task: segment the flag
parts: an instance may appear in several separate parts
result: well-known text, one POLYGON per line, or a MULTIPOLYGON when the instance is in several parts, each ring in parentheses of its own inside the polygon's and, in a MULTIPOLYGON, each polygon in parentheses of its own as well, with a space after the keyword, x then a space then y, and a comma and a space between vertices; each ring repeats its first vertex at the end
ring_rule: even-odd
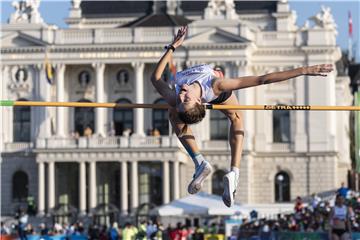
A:
POLYGON ((46 50, 45 56, 45 60, 44 64, 45 68, 45 72, 48 83, 51 85, 54 83, 54 74, 55 70, 51 63, 49 61, 47 56, 47 52, 46 50))
POLYGON ((348 27, 349 33, 349 37, 352 37, 352 29, 353 31, 352 22, 351 11, 349 11, 348 14, 348 22, 349 26, 348 27))

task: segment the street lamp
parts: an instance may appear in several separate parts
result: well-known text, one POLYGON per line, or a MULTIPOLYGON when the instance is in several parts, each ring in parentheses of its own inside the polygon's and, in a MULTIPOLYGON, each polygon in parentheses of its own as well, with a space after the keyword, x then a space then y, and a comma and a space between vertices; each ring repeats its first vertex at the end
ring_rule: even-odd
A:
POLYGON ((280 173, 277 177, 277 182, 279 190, 279 201, 282 202, 283 202, 283 186, 284 176, 281 174, 280 173))

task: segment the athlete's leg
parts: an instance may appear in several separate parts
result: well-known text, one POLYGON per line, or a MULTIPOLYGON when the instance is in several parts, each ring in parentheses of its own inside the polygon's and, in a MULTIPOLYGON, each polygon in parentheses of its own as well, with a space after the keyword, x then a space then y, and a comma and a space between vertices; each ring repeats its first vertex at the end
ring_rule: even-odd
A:
MULTIPOLYGON (((242 114, 239 110, 229 110, 225 109, 227 110, 222 110, 222 111, 228 118, 230 122, 229 137, 229 141, 231 149, 231 167, 234 167, 239 168, 240 166, 242 151, 244 135, 244 130, 242 114)), ((239 102, 233 92, 232 94, 226 101, 221 104, 223 105, 239 105, 239 102)))
POLYGON ((180 141, 192 159, 195 165, 195 173, 191 182, 188 187, 188 191, 190 194, 194 194, 200 191, 203 182, 207 176, 211 173, 212 169, 210 163, 205 160, 203 156, 200 152, 193 134, 190 127, 186 126, 178 117, 175 109, 169 109, 169 118, 173 128, 180 141))
MULTIPOLYGON (((244 130, 241 111, 236 110, 221 110, 228 118, 230 122, 229 137, 229 142, 231 149, 231 159, 230 172, 224 176, 224 187, 223 200, 226 206, 230 207, 233 205, 234 201, 235 192, 237 187, 239 176, 240 166, 242 151, 244 135, 244 130)), ((232 94, 226 101, 221 104, 225 105, 239 105, 238 101, 233 92, 232 94)))

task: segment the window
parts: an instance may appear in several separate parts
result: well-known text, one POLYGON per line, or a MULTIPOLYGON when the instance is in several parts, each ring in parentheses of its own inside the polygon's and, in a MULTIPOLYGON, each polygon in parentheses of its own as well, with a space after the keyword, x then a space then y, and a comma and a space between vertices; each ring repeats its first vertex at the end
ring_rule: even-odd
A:
POLYGON ((56 205, 65 205, 70 206, 79 207, 79 164, 74 162, 70 163, 58 162, 55 165, 55 187, 56 201, 56 205))
MULTIPOLYGON (((152 122, 153 128, 159 130, 161 135, 168 135, 169 133, 169 125, 168 110, 160 109, 154 109, 152 113, 152 122)), ((161 99, 159 99, 155 101, 154 104, 166 104, 165 100, 161 99)))
POLYGON ((20 171, 15 172, 12 178, 12 192, 13 200, 20 201, 26 201, 26 200, 28 196, 28 176, 25 172, 20 170, 20 171))
POLYGON ((120 209, 121 194, 120 163, 106 162, 101 162, 96 164, 97 172, 97 198, 98 204, 103 204, 107 205, 110 204, 120 209))
POLYGON ((222 195, 224 187, 223 180, 223 178, 226 173, 226 172, 222 170, 219 170, 215 171, 212 177, 212 194, 218 195, 222 195))
MULTIPOLYGON (((85 107, 81 107, 79 108, 75 108, 75 130, 80 136, 84 136, 85 130, 86 130, 87 134, 85 135, 90 135, 93 133, 94 129, 94 108, 85 107)), ((78 102, 91 102, 91 101, 84 99, 83 99, 78 102)))
MULTIPOLYGON (((16 142, 29 142, 31 137, 31 108, 28 106, 18 106, 20 107, 15 107, 13 113, 14 114, 13 119, 13 141, 16 142)), ((25 99, 19 99, 19 101, 28 101, 25 99)))
POLYGON ((162 204, 162 199, 163 191, 162 187, 163 175, 163 170, 161 162, 143 162, 138 165, 139 169, 139 203, 142 204, 147 203, 151 203, 157 205, 157 206, 162 204))
POLYGON ((125 69, 123 69, 119 71, 118 72, 116 76, 116 79, 118 83, 120 86, 124 86, 128 84, 129 82, 129 74, 127 70, 125 69))
MULTIPOLYGON (((124 130, 128 130, 129 129, 131 133, 133 130, 133 110, 131 109, 126 109, 114 108, 113 114, 113 118, 115 134, 116 136, 120 136, 123 135, 124 130)), ((122 104, 128 104, 132 102, 126 99, 120 99, 115 103, 122 104)))
POLYGON ((210 112, 210 136, 212 140, 227 140, 228 134, 228 120, 226 116, 221 112, 217 110, 214 110, 210 112))
POLYGON ((290 200, 290 180, 289 176, 286 172, 282 171, 278 173, 277 173, 274 180, 275 184, 275 202, 289 202, 290 200))
POLYGON ((278 143, 289 143, 290 141, 290 112, 288 111, 281 111, 283 110, 275 111, 277 110, 273 111, 273 142, 278 143))
POLYGON ((90 74, 88 71, 82 71, 78 76, 78 82, 81 87, 82 88, 86 88, 89 84, 91 79, 90 74))
POLYGON ((16 82, 18 83, 22 83, 26 81, 28 77, 28 73, 26 69, 22 68, 19 68, 16 73, 15 76, 16 82))

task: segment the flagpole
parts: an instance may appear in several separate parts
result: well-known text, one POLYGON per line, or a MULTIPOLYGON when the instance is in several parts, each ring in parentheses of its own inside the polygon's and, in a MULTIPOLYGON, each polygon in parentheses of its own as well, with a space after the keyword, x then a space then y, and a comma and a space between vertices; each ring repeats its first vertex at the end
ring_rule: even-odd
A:
POLYGON ((353 32, 352 20, 351 11, 348 11, 348 59, 351 63, 353 57, 352 56, 352 30, 353 32))

